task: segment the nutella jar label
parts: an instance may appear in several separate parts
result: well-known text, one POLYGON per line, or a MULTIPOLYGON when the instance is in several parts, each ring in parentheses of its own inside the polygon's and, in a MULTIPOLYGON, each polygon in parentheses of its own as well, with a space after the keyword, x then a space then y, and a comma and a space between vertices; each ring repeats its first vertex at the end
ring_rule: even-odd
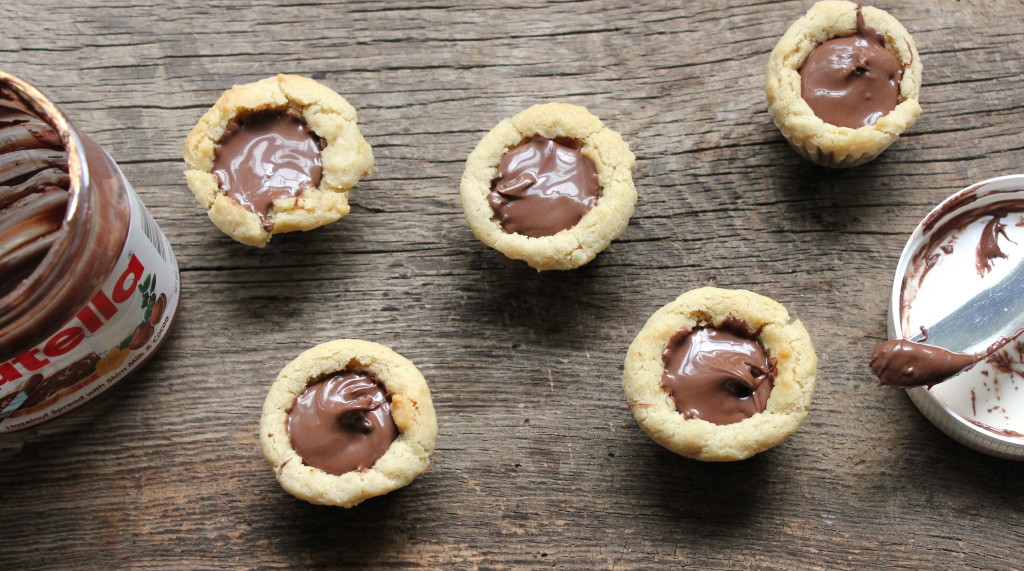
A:
POLYGON ((0 363, 0 433, 9 432, 39 423, 76 407, 102 392, 146 361, 156 350, 168 333, 177 308, 180 284, 177 265, 169 243, 128 182, 121 174, 119 181, 127 194, 131 213, 127 240, 113 271, 88 303, 46 339, 34 347, 0 363))

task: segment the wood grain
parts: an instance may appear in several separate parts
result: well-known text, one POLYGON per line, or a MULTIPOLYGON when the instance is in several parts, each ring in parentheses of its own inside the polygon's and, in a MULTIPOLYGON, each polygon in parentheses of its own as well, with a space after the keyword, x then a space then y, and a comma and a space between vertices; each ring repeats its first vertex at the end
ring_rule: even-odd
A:
POLYGON ((871 347, 885 336, 885 304, 899 251, 920 217, 950 193, 975 181, 1020 170, 1024 157, 1024 66, 1019 39, 1024 3, 1011 0, 884 3, 914 35, 925 65, 921 120, 875 163, 837 173, 806 164, 789 149, 767 116, 762 73, 774 43, 810 2, 446 1, 141 2, 11 0, 0 5, 0 67, 35 83, 116 158, 173 244, 182 272, 182 307, 169 342, 145 369, 91 405, 43 429, 4 440, 0 476, 0 568, 319 568, 323 567, 705 569, 1022 568, 1023 466, 971 452, 934 429, 901 392, 878 389, 866 366, 871 347), (709 465, 678 458, 647 439, 632 420, 619 387, 625 349, 651 313, 686 289, 711 284, 752 289, 781 301, 808 326, 821 361, 815 407, 800 432, 776 449, 741 464, 709 465), (351 216, 315 232, 279 236, 262 252, 232 242, 211 225, 184 185, 181 149, 185 134, 224 88, 278 72, 309 74, 343 94, 360 112, 361 127, 377 158, 376 171, 353 191, 351 216), (417 363, 432 387, 441 430, 432 468, 409 487, 347 511, 308 505, 282 492, 259 454, 256 430, 264 393, 282 365, 313 344, 341 337, 363 338, 388 345, 417 363), (533 103, 553 100, 584 104, 629 141, 637 156, 638 210, 625 236, 580 271, 539 274, 476 242, 462 218, 457 189, 465 157, 488 128, 533 103))

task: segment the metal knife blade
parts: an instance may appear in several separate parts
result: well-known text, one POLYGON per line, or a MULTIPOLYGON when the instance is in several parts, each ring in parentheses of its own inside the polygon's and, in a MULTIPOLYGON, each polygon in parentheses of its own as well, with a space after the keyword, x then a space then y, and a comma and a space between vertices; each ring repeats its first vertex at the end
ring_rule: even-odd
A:
MULTIPOLYGON (((926 327, 928 344, 959 352, 974 352, 983 348, 997 337, 1009 335, 1024 325, 1024 261, 1021 261, 1000 281, 981 292, 964 304, 930 326, 926 327)), ((910 338, 911 341, 921 341, 925 336, 919 333, 910 338)))

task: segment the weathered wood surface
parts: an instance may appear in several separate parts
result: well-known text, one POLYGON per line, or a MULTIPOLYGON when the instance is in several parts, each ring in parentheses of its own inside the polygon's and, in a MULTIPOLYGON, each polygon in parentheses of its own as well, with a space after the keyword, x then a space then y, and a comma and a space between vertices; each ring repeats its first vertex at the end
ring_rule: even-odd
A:
POLYGON ((1022 465, 975 454, 934 429, 901 392, 877 389, 866 365, 871 347, 884 337, 886 302, 898 253, 917 221, 946 195, 976 180, 1021 171, 1024 158, 1024 66, 1020 38, 1024 4, 1018 1, 883 3, 913 32, 924 60, 923 116, 916 126, 875 163, 844 173, 806 164, 788 148, 766 114, 762 83, 768 52, 810 2, 397 2, 179 2, 148 5, 104 0, 67 3, 9 0, 0 4, 0 67, 34 82, 118 160, 175 247, 182 273, 183 305, 170 341, 145 369, 95 403, 44 430, 5 440, 0 472, 0 568, 32 568, 525 567, 626 568, 1024 568, 1022 465), (812 333, 821 362, 814 409, 800 432, 780 447, 743 463, 713 466, 676 457, 644 437, 625 406, 619 385, 625 349, 651 313, 686 289, 709 284, 753 289, 785 303, 812 333), (351 216, 314 232, 276 237, 262 252, 232 242, 211 225, 183 184, 183 137, 222 89, 281 71, 312 75, 343 94, 360 112, 361 127, 377 158, 376 172, 354 190, 351 216), (419 364, 433 391, 441 431, 432 468, 409 487, 347 511, 304 504, 281 491, 260 455, 256 431, 264 393, 281 366, 314 344, 344 336, 386 343, 419 364), (486 130, 531 103, 553 100, 584 104, 622 134, 637 153, 638 210, 625 236, 583 270, 539 274, 479 244, 463 221, 457 190, 464 159, 486 130))

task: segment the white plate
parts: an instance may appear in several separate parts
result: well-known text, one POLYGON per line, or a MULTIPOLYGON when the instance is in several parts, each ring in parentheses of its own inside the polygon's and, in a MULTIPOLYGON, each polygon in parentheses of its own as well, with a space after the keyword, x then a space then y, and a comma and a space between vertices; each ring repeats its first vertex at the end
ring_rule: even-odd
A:
MULTIPOLYGON (((961 190, 941 203, 917 227, 905 246, 896 270, 889 309, 888 332, 890 339, 908 338, 916 334, 921 326, 933 324, 951 310, 998 281, 1012 268, 1024 259, 1024 175, 1011 175, 984 181, 961 190), (1006 237, 999 237, 998 244, 1008 258, 992 258, 990 270, 982 276, 976 268, 976 250, 983 227, 993 216, 984 216, 937 244, 952 245, 952 252, 940 254, 936 263, 919 278, 922 263, 915 263, 915 256, 943 231, 943 224, 958 214, 995 204, 1005 204, 1019 201, 1001 222, 1005 224, 1006 237), (905 287, 910 308, 901 314, 901 301, 905 287)), ((930 389, 923 387, 908 389, 908 395, 923 414, 942 431, 963 444, 981 452, 1003 458, 1024 460, 1024 346, 1012 343, 999 353, 1008 360, 1019 373, 1000 371, 991 364, 984 362, 930 389)), ((1024 315, 1020 315, 1007 331, 992 331, 986 341, 969 349, 977 353, 999 338, 1024 326, 1024 315)))

